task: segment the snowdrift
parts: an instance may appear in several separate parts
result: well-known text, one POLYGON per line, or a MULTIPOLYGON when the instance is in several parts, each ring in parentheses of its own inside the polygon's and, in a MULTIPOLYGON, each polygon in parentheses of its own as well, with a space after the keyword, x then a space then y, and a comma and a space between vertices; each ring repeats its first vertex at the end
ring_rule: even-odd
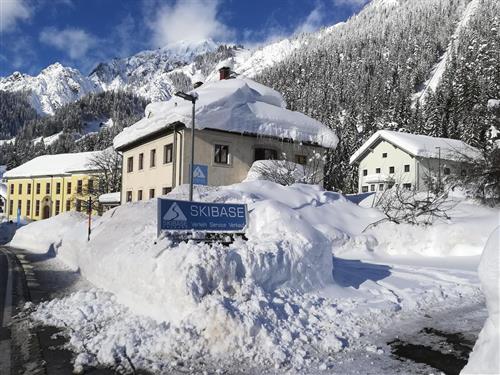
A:
MULTIPOLYGON (((286 187, 266 181, 252 181, 225 187, 199 187, 195 193, 195 200, 219 202, 243 202, 249 205, 249 226, 246 234, 248 241, 238 240, 228 247, 216 244, 212 246, 190 242, 173 245, 168 238, 156 239, 156 200, 124 205, 110 211, 94 222, 91 241, 87 243, 85 218, 74 214, 63 214, 47 220, 33 223, 20 230, 12 242, 13 246, 26 247, 39 252, 45 252, 52 247, 60 260, 80 271, 83 276, 100 288, 113 293, 118 301, 137 313, 178 326, 193 327, 199 332, 212 354, 223 353, 240 341, 242 349, 249 343, 257 348, 261 345, 273 346, 282 339, 274 337, 283 333, 267 330, 261 304, 272 304, 274 291, 288 291, 296 295, 333 284, 332 250, 363 230, 367 225, 381 217, 378 211, 359 207, 349 202, 340 194, 325 191, 317 186, 298 184, 286 187), (37 246, 41 237, 43 246, 37 246)), ((187 186, 181 186, 170 194, 170 198, 186 198, 187 186)))
POLYGON ((461 373, 464 374, 496 374, 500 373, 500 361, 499 357, 500 349, 500 294, 499 296, 500 282, 499 276, 500 270, 500 227, 497 227, 491 235, 485 247, 478 270, 481 283, 481 287, 486 298, 489 317, 488 317, 470 356, 468 363, 461 373))

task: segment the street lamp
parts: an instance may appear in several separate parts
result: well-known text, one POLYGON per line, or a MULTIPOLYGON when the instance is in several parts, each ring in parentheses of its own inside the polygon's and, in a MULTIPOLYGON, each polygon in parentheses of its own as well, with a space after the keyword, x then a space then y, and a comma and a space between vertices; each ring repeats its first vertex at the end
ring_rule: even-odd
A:
POLYGON ((179 91, 175 93, 175 97, 176 96, 188 101, 192 101, 192 126, 191 149, 190 172, 190 181, 189 200, 193 202, 193 183, 194 161, 194 153, 195 131, 195 104, 198 97, 197 93, 189 94, 179 91))

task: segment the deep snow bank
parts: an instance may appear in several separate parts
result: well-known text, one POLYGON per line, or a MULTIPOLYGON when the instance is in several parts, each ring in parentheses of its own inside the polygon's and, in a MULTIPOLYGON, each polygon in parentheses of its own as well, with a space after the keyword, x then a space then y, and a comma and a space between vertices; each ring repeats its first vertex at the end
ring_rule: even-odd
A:
MULTIPOLYGON (((61 260, 80 271, 89 280, 97 286, 115 294, 118 300, 136 312, 162 320, 178 323, 199 312, 206 296, 215 294, 243 298, 257 288, 266 293, 283 287, 302 292, 323 287, 332 282, 332 248, 346 242, 349 236, 359 234, 369 223, 378 219, 380 215, 377 211, 356 206, 337 193, 326 192, 317 186, 299 184, 285 187, 266 181, 254 181, 223 187, 206 187, 197 189, 195 198, 204 201, 229 202, 246 202, 249 206, 249 226, 246 234, 248 241, 239 240, 230 246, 182 243, 174 247, 168 238, 156 239, 156 200, 124 205, 108 212, 94 222, 91 242, 86 239, 86 220, 78 215, 63 214, 51 219, 31 224, 19 231, 11 244, 39 251, 46 251, 52 246, 61 260)), ((183 186, 171 193, 171 198, 186 198, 187 188, 183 186)))
POLYGON ((489 316, 482 330, 471 354, 467 365, 462 371, 463 374, 496 374, 500 373, 500 361, 499 357, 500 349, 500 261, 500 227, 497 227, 491 235, 483 252, 478 270, 481 283, 481 287, 486 298, 488 311, 489 316))

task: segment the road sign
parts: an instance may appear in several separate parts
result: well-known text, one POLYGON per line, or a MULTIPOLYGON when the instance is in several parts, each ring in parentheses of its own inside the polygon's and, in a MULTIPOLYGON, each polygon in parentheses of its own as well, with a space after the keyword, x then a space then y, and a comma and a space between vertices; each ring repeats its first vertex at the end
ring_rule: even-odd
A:
POLYGON ((242 232, 246 228, 248 212, 246 204, 230 204, 214 203, 196 202, 158 198, 158 233, 163 230, 192 230, 210 232, 242 232))
POLYGON ((193 167, 193 183, 199 185, 208 185, 208 165, 194 164, 193 167))
POLYGON ((21 223, 21 209, 22 208, 18 207, 17 212, 17 225, 19 226, 21 223))

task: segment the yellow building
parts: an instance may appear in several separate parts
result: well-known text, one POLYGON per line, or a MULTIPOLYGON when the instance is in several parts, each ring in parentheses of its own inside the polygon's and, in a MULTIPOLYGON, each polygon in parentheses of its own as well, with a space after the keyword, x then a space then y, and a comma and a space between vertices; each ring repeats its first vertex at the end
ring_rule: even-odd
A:
POLYGON ((7 198, 6 217, 14 221, 19 213, 22 220, 36 220, 45 219, 63 212, 72 211, 86 211, 88 197, 94 192, 99 182, 98 173, 90 166, 92 158, 99 152, 86 152, 69 154, 46 155, 35 158, 24 164, 7 172, 3 176, 7 184, 7 198))

